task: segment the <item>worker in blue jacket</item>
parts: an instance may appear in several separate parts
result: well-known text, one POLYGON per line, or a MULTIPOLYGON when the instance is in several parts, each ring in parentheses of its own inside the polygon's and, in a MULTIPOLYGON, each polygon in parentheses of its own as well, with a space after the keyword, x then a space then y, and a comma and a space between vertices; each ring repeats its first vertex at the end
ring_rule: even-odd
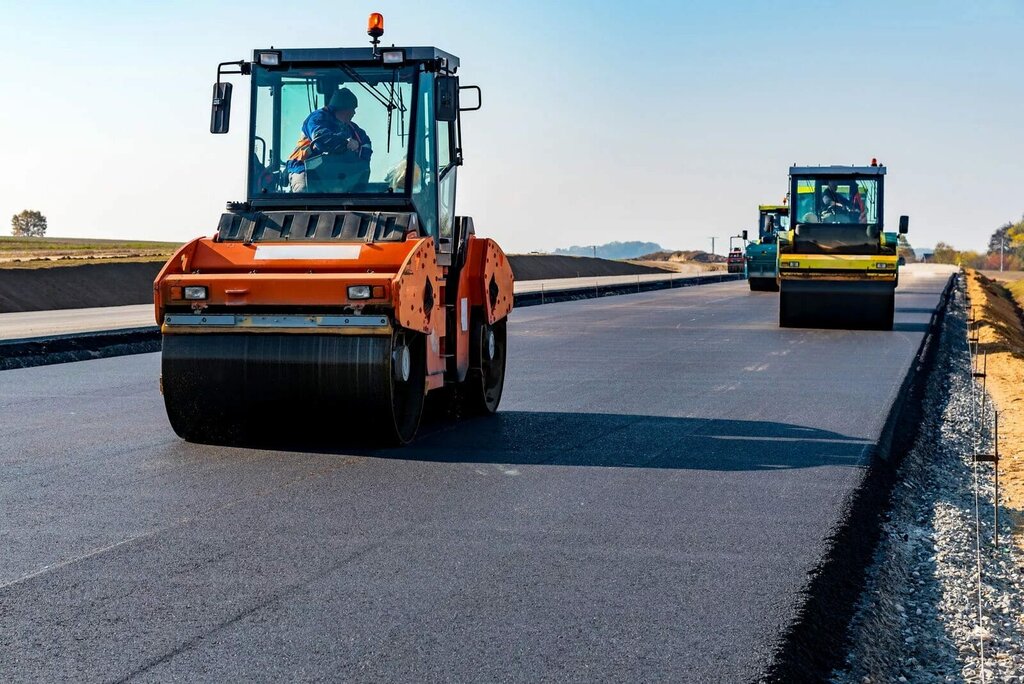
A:
POLYGON ((327 105, 314 111, 303 121, 302 136, 286 164, 292 193, 309 192, 350 192, 360 190, 368 179, 372 145, 367 133, 352 121, 359 103, 356 97, 348 88, 341 88, 332 95, 327 105))

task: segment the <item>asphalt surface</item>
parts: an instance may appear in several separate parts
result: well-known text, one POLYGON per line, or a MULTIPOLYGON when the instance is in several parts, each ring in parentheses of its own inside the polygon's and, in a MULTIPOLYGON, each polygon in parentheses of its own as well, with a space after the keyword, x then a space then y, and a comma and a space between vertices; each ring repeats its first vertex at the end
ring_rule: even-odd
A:
POLYGON ((153 304, 133 305, 5 313, 0 313, 0 340, 10 340, 76 333, 126 329, 155 326, 155 313, 153 304))
POLYGON ((778 329, 776 294, 748 292, 742 282, 534 307, 516 311, 510 326, 508 383, 498 417, 427 425, 415 446, 388 452, 271 451, 191 445, 177 440, 167 424, 157 386, 159 355, 150 354, 0 372, 0 679, 9 680, 503 680, 744 681, 763 674, 801 603, 800 593, 841 516, 917 348, 949 271, 931 266, 904 270, 893 333, 778 329))
MULTIPOLYGON (((12 340, 84 332, 110 331, 155 326, 153 304, 134 305, 5 313, 0 313, 0 340, 12 340)), ((559 278, 516 282, 514 288, 515 293, 564 290, 595 285, 613 285, 661 281, 684 277, 683 275, 666 273, 614 276, 600 276, 585 278, 559 278)), ((687 274, 687 277, 694 277, 701 274, 687 274)))

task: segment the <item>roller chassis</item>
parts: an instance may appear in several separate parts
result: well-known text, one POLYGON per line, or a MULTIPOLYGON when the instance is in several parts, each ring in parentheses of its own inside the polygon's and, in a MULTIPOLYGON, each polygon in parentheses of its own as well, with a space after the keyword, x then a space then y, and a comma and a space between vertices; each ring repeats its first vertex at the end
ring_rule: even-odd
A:
POLYGON ((777 217, 788 213, 789 208, 785 205, 768 205, 758 205, 759 212, 758 239, 747 244, 745 251, 745 266, 748 283, 751 291, 775 292, 779 290, 778 278, 777 235, 777 229, 768 229, 767 218, 773 215, 777 217))
MULTIPOLYGON (((474 237, 471 220, 462 218, 458 223, 468 229, 463 241, 463 262, 441 267, 432 238, 400 242, 353 245, 361 255, 350 262, 256 260, 257 251, 268 246, 200 239, 186 245, 167 263, 156 280, 157 317, 163 334, 162 389, 172 428, 189 441, 233 442, 245 435, 277 431, 277 423, 265 421, 268 414, 292 427, 298 417, 308 427, 348 425, 348 436, 383 443, 406 444, 416 435, 426 393, 454 386, 444 396, 464 414, 493 413, 499 404, 504 375, 505 321, 513 305, 513 277, 506 256, 492 240, 474 237), (380 297, 365 301, 346 301, 347 288, 353 284, 381 288, 380 297), (188 286, 206 286, 209 295, 200 308, 182 301, 180 293, 188 286)), ((303 246, 316 248, 328 243, 311 242, 303 246)))
MULTIPOLYGON (((794 200, 790 209, 790 230, 779 234, 777 246, 777 262, 779 290, 779 327, 802 327, 883 330, 892 330, 894 326, 895 292, 899 281, 897 248, 897 233, 883 231, 881 222, 885 167, 873 165, 869 167, 794 167, 790 169, 790 196, 798 198, 797 179, 840 179, 848 184, 859 178, 870 179, 877 184, 877 226, 864 228, 856 225, 846 228, 841 224, 806 224, 804 228, 812 235, 829 235, 830 231, 845 231, 848 240, 864 229, 852 248, 803 250, 800 245, 814 245, 827 238, 804 238, 796 218, 798 202, 794 200)), ((901 216, 899 233, 907 232, 908 219, 901 216)))
POLYGON ((262 119, 250 108, 250 157, 259 157, 251 167, 247 201, 229 203, 212 238, 199 238, 183 246, 164 266, 154 283, 155 316, 163 337, 161 387, 170 424, 177 434, 188 441, 243 444, 314 439, 379 446, 408 444, 417 433, 428 395, 452 414, 494 414, 500 402, 504 381, 508 317, 513 305, 513 275, 506 256, 493 240, 477 237, 471 218, 454 216, 455 169, 463 164, 460 112, 476 108, 459 106, 458 58, 436 48, 371 48, 256 50, 252 62, 221 63, 214 91, 211 133, 227 133, 231 86, 220 81, 224 74, 253 75, 252 100, 266 108, 262 119), (381 167, 362 189, 294 189, 285 167, 281 96, 257 100, 257 87, 282 88, 281 71, 292 79, 317 78, 306 85, 312 99, 316 90, 327 104, 344 81, 367 101, 387 108, 387 136, 407 123, 400 170, 380 179, 381 167), (274 123, 270 145, 257 132, 257 124, 274 123), (400 77, 411 97, 393 100, 400 77), (439 187, 447 175, 450 194, 442 198, 439 187), (446 148, 433 131, 446 129, 446 148))

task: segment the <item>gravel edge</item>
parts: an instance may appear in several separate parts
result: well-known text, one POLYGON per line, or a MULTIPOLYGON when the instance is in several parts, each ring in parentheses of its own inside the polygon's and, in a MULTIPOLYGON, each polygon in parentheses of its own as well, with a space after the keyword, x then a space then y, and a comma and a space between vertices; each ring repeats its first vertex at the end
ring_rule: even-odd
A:
MULTIPOLYGON (((968 346, 965 298, 961 284, 949 305, 935 367, 928 384, 919 436, 902 462, 881 539, 868 572, 867 584, 850 627, 850 646, 844 668, 831 674, 834 684, 871 684, 883 682, 1024 682, 1024 561, 1010 542, 1009 516, 1000 510, 1000 548, 993 548, 993 470, 990 463, 973 464, 975 418, 980 391, 973 384, 968 346), (975 476, 977 472, 980 507, 982 579, 981 600, 983 623, 978 626, 978 560, 975 509, 975 476)), ((987 429, 981 449, 992 450, 987 429)))

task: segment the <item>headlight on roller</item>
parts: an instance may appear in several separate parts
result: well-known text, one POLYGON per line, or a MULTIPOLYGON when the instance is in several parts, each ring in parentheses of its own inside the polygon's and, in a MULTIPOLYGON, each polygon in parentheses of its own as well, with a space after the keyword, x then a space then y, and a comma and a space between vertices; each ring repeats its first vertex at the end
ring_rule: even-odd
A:
POLYGON ((355 285, 347 287, 348 299, 355 300, 371 299, 371 287, 368 285, 355 285))
POLYGON ((894 268, 896 264, 892 264, 884 262, 876 262, 874 266, 878 269, 887 269, 894 268))
POLYGON ((207 286, 185 286, 183 292, 185 300, 203 300, 207 299, 207 286))

